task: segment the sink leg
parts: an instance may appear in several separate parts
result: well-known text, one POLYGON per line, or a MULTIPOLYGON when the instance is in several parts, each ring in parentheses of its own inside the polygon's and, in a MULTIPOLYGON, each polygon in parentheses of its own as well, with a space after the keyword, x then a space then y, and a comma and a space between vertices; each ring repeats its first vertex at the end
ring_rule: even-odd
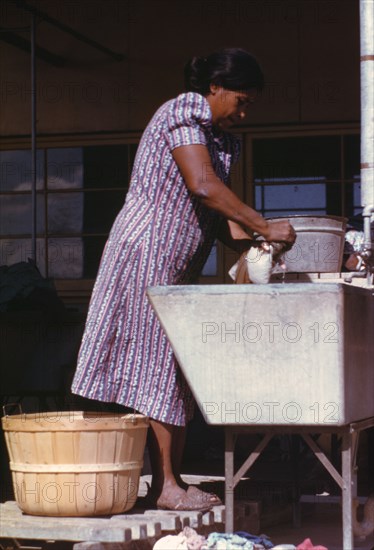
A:
POLYGON ((293 501, 292 505, 293 511, 293 524, 294 528, 300 528, 301 524, 301 516, 300 493, 300 475, 299 471, 300 451, 300 439, 298 435, 292 433, 291 438, 291 451, 293 475, 293 501))
POLYGON ((352 517, 352 494, 355 488, 353 466, 353 437, 351 432, 344 432, 342 439, 342 476, 343 480, 342 497, 342 513, 343 535, 343 548, 346 550, 353 550, 354 548, 352 517))
POLYGON ((225 531, 228 533, 234 533, 234 458, 235 436, 232 430, 228 425, 225 428, 225 531))

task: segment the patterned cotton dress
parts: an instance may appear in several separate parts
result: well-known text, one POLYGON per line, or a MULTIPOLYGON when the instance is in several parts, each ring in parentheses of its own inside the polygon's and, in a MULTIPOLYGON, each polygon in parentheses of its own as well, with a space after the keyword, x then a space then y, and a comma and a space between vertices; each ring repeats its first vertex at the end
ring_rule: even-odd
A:
POLYGON ((189 92, 167 102, 159 108, 146 128, 139 145, 134 164, 130 186, 125 203, 114 223, 104 250, 92 295, 72 389, 73 393, 104 402, 113 402, 130 407, 152 418, 166 423, 184 426, 193 415, 194 401, 167 339, 145 293, 148 286, 181 284, 193 283, 200 272, 211 250, 221 218, 217 213, 205 207, 189 192, 172 156, 172 150, 183 145, 202 144, 207 146, 216 175, 227 183, 231 163, 239 156, 238 140, 229 134, 215 131, 212 127, 210 105, 201 94, 189 92))

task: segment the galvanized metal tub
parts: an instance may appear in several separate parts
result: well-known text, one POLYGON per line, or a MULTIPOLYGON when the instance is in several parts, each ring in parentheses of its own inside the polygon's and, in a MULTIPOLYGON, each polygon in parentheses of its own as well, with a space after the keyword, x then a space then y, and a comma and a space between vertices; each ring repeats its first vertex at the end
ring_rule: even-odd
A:
POLYGON ((315 216, 311 215, 301 216, 296 216, 271 218, 267 221, 273 222, 283 220, 288 220, 293 226, 297 234, 297 239, 290 251, 285 253, 283 257, 287 272, 316 272, 320 273, 327 272, 339 272, 343 261, 344 241, 347 218, 332 216, 315 216))
POLYGON ((256 285, 215 285, 154 287, 148 289, 148 294, 206 421, 210 424, 263 425, 324 425, 339 426, 374 416, 374 304, 373 291, 340 283, 321 283, 299 283, 256 285))

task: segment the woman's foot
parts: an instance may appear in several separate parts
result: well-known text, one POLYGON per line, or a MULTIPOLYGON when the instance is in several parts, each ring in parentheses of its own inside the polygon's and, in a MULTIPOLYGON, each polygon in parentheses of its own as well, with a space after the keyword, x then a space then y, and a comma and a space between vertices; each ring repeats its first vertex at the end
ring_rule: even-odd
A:
POLYGON ((138 508, 151 509, 159 508, 164 509, 173 509, 179 502, 179 507, 174 509, 182 510, 181 506, 187 506, 187 510, 209 510, 211 507, 221 505, 222 503, 221 499, 215 494, 203 491, 197 487, 183 482, 183 488, 176 486, 166 488, 160 493, 155 492, 147 482, 147 494, 143 497, 139 497, 136 504, 138 508))
POLYGON ((187 491, 177 486, 166 488, 165 487, 157 500, 157 508, 159 509, 177 511, 207 511, 211 509, 214 504, 201 497, 201 495, 196 492, 188 490, 187 491))
POLYGON ((216 494, 204 491, 193 485, 189 485, 186 491, 188 495, 193 496, 194 500, 199 500, 203 503, 211 504, 209 505, 214 506, 222 505, 222 501, 216 494))
POLYGON ((194 500, 199 500, 203 503, 208 503, 212 506, 222 505, 222 501, 216 494, 204 491, 193 485, 189 485, 178 475, 177 480, 178 485, 184 489, 189 495, 193 496, 194 500))

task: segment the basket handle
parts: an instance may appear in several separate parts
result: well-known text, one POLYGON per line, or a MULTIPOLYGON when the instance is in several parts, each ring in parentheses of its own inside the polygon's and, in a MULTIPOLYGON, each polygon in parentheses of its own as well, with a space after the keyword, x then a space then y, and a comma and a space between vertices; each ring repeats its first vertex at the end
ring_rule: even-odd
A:
POLYGON ((3 416, 9 416, 6 412, 7 407, 18 407, 19 411, 19 414, 23 414, 22 407, 20 403, 9 403, 5 405, 4 404, 2 408, 3 412, 3 416))

